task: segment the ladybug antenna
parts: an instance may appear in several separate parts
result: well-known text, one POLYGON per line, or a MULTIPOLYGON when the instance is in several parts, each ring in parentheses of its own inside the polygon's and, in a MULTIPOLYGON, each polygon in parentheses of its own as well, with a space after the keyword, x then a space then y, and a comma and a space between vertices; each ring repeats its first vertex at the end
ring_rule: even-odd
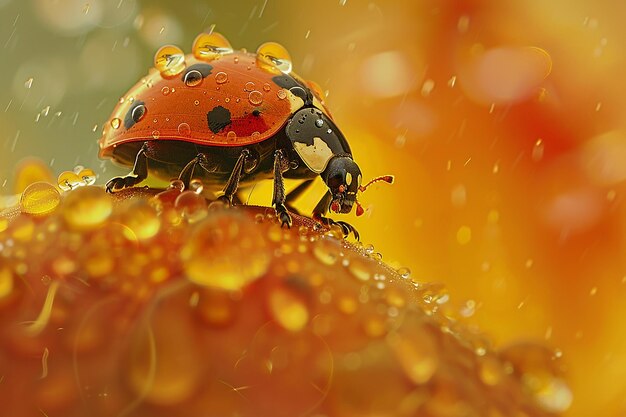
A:
POLYGON ((380 176, 373 179, 363 186, 359 186, 359 191, 363 192, 371 185, 377 182, 382 181, 383 181, 389 184, 393 184, 394 180, 394 176, 392 175, 383 175, 385 176, 380 176))

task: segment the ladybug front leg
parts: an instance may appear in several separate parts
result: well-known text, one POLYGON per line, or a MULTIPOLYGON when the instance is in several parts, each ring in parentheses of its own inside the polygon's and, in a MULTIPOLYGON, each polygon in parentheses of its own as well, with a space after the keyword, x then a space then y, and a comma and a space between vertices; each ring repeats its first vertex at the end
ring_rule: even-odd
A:
POLYGON ((360 240, 360 235, 355 227, 346 222, 342 221, 336 221, 325 216, 332 200, 332 194, 328 190, 317 204, 313 211, 313 219, 326 226, 337 225, 341 227, 343 235, 347 236, 352 232, 356 240, 360 240))
POLYGON ((292 218, 284 204, 286 199, 284 183, 282 173, 287 166, 287 164, 284 158, 282 150, 275 150, 274 169, 274 174, 273 195, 272 204, 275 208, 277 217, 280 219, 282 228, 285 224, 289 229, 292 224, 292 218))
POLYGON ((147 178, 148 172, 148 160, 147 156, 148 148, 148 142, 144 142, 143 145, 137 153, 132 172, 124 177, 115 177, 109 180, 106 184, 106 191, 110 193, 134 186, 147 178))

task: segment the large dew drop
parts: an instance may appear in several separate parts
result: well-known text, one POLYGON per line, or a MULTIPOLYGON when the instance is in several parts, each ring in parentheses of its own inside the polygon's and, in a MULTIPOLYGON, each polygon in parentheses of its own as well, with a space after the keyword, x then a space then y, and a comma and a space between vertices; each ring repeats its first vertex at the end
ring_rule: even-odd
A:
POLYGON ((54 211, 61 201, 60 193, 53 185, 45 182, 37 182, 28 186, 23 193, 20 200, 20 207, 22 212, 34 215, 45 215, 54 211))
POLYGON ((259 47, 257 51, 257 62, 275 67, 286 74, 292 71, 292 63, 291 58, 287 50, 281 45, 275 42, 266 42, 259 47))
POLYGON ((160 48, 155 55, 154 62, 156 69, 160 72, 163 77, 168 78, 172 77, 182 72, 185 67, 185 59, 183 51, 176 46, 168 45, 160 48))
POLYGON ((211 33, 203 33, 197 36, 193 44, 192 50, 195 57, 204 60, 213 60, 218 58, 223 54, 233 53, 233 49, 230 43, 224 36, 216 32, 211 33))

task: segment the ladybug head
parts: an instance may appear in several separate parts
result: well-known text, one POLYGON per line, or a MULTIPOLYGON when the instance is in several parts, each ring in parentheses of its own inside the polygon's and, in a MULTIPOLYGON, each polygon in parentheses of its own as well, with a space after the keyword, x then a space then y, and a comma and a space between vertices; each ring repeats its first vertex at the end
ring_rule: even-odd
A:
POLYGON ((327 185, 332 195, 332 200, 330 206, 331 211, 338 213, 349 213, 356 201, 356 194, 359 189, 362 177, 360 167, 348 156, 335 156, 329 161, 325 170, 321 173, 321 177, 327 185))

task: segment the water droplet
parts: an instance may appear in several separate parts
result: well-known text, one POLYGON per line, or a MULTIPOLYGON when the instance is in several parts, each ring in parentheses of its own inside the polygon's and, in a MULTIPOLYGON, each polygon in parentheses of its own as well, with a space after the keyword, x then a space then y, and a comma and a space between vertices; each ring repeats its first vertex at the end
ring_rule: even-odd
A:
POLYGON ((208 208, 206 199, 194 191, 190 190, 181 193, 176 199, 174 205, 181 213, 183 217, 190 223, 195 223, 205 218, 208 214, 208 208))
POLYGON ((275 67, 285 73, 291 72, 292 66, 291 58, 287 50, 281 45, 275 42, 268 42, 261 45, 257 50, 257 62, 275 67))
POLYGON ((228 74, 222 71, 221 71, 216 74, 215 75, 215 82, 219 84, 224 84, 227 80, 228 82, 228 74))
POLYGON ((245 86, 244 87, 244 91, 245 91, 249 92, 254 90, 255 88, 255 83, 253 82, 246 82, 245 86))
POLYGON ((178 47, 172 45, 168 45, 160 48, 155 55, 154 62, 156 68, 164 78, 169 78, 179 74, 185 69, 185 61, 184 52, 178 47))
POLYGON ((324 121, 322 119, 318 119, 315 121, 315 125, 319 128, 320 128, 324 125, 324 121))
POLYGON ((233 131, 232 130, 228 132, 226 136, 228 140, 233 141, 237 138, 237 134, 233 131))
POLYGON ((112 213, 112 199, 102 188, 93 186, 81 187, 68 193, 64 201, 63 217, 70 228, 77 230, 91 230, 96 228, 106 221, 112 213))
POLYGON ((260 137, 260 132, 256 131, 251 134, 251 138, 254 140, 258 140, 260 137))
POLYGON ((235 56, 234 59, 234 63, 237 64, 238 64, 239 60, 239 57, 235 56))
POLYGON ((60 193, 53 185, 46 182, 35 182, 26 187, 20 199, 20 207, 22 212, 33 215, 45 215, 55 211, 61 200, 60 193))
POLYGON ((190 136, 191 132, 191 129, 189 124, 182 122, 184 123, 180 123, 177 129, 178 133, 183 136, 190 136))
POLYGON ((213 213, 197 226, 181 251, 181 260, 188 279, 197 285, 215 287, 227 290, 239 290, 264 275, 268 269, 271 259, 270 252, 264 236, 258 232, 258 228, 254 226, 253 220, 229 210, 225 212, 217 211, 213 213))
POLYGON ((154 130, 153 132, 152 130, 152 137, 155 139, 159 139, 160 135, 160 132, 158 130, 154 130))
POLYGON ((197 70, 190 70, 185 74, 184 79, 184 83, 189 87, 194 87, 199 85, 202 83, 203 77, 201 72, 197 70))
POLYGON ((81 179, 85 186, 86 185, 92 185, 95 183, 96 179, 96 175, 94 171, 88 168, 84 168, 80 170, 79 170, 77 174, 77 176, 81 179))
POLYGON ((371 271, 370 263, 366 262, 366 260, 360 257, 354 257, 351 261, 348 267, 349 272, 356 278, 361 281, 367 281, 371 278, 371 274, 370 269, 371 271))
POLYGON ((266 82, 263 86, 263 90, 266 92, 269 92, 271 90, 271 86, 267 83, 266 82))
POLYGON ((197 194, 202 194, 203 190, 204 190, 204 186, 203 182, 199 179, 192 179, 189 185, 189 189, 197 194))
POLYGON ((133 233, 134 238, 141 241, 150 239, 157 235, 160 229, 161 223, 156 209, 146 201, 141 199, 137 199, 124 210, 121 216, 121 223, 130 229, 133 233))
POLYGON ((200 101, 199 100, 195 100, 194 103, 194 105, 198 106, 200 103, 200 101))
POLYGON ((170 94, 170 88, 168 86, 164 86, 161 90, 162 94, 166 96, 170 94))
POLYGON ((286 98, 287 96, 287 91, 285 89, 281 89, 277 91, 277 95, 280 100, 282 100, 286 98))
POLYGON ((430 333, 422 326, 418 323, 414 323, 410 326, 405 324, 405 329, 410 329, 410 331, 405 330, 392 333, 387 336, 387 341, 407 376, 416 384, 421 385, 426 383, 430 380, 437 370, 439 366, 439 357, 438 348, 430 333))
POLYGON ((336 263, 339 257, 340 250, 338 244, 334 240, 325 238, 317 241, 313 249, 313 252, 317 259, 324 264, 328 265, 332 265, 336 263))
POLYGON ((275 320, 284 328, 289 331, 299 331, 308 323, 309 317, 309 312, 307 307, 303 300, 294 291, 290 291, 279 287, 272 290, 269 295, 269 303, 270 311, 275 320))
POLYGON ((249 93, 248 99, 250 103, 254 105, 258 105, 262 103, 263 101, 263 95, 260 91, 254 90, 249 93))
POLYGON ((398 269, 397 272, 403 279, 406 279, 410 278, 411 274, 411 272, 409 268, 405 267, 402 267, 398 269))
POLYGON ((192 52, 196 58, 204 60, 211 60, 219 58, 224 54, 232 53, 233 49, 228 40, 222 35, 216 32, 210 33, 203 33, 197 36, 193 43, 192 52))
POLYGON ((110 123, 112 128, 117 129, 121 126, 121 120, 118 118, 113 118, 110 123))
POLYGON ((63 171, 59 176, 57 182, 60 189, 64 191, 68 191, 78 187, 82 185, 82 181, 80 177, 74 172, 70 171, 63 171))
POLYGON ((532 159, 535 163, 536 162, 540 161, 543 157, 544 153, 544 144, 542 139, 538 139, 535 143, 532 150, 532 159))
POLYGON ((224 100, 225 103, 229 103, 230 102, 230 98, 226 97, 224 100))
POLYGON ((119 99, 119 103, 121 104, 124 103, 125 100, 124 97, 122 97, 119 99))
POLYGON ((140 104, 135 107, 134 107, 132 111, 131 116, 134 122, 136 123, 142 120, 145 116, 147 112, 146 109, 145 105, 141 104, 140 104))

